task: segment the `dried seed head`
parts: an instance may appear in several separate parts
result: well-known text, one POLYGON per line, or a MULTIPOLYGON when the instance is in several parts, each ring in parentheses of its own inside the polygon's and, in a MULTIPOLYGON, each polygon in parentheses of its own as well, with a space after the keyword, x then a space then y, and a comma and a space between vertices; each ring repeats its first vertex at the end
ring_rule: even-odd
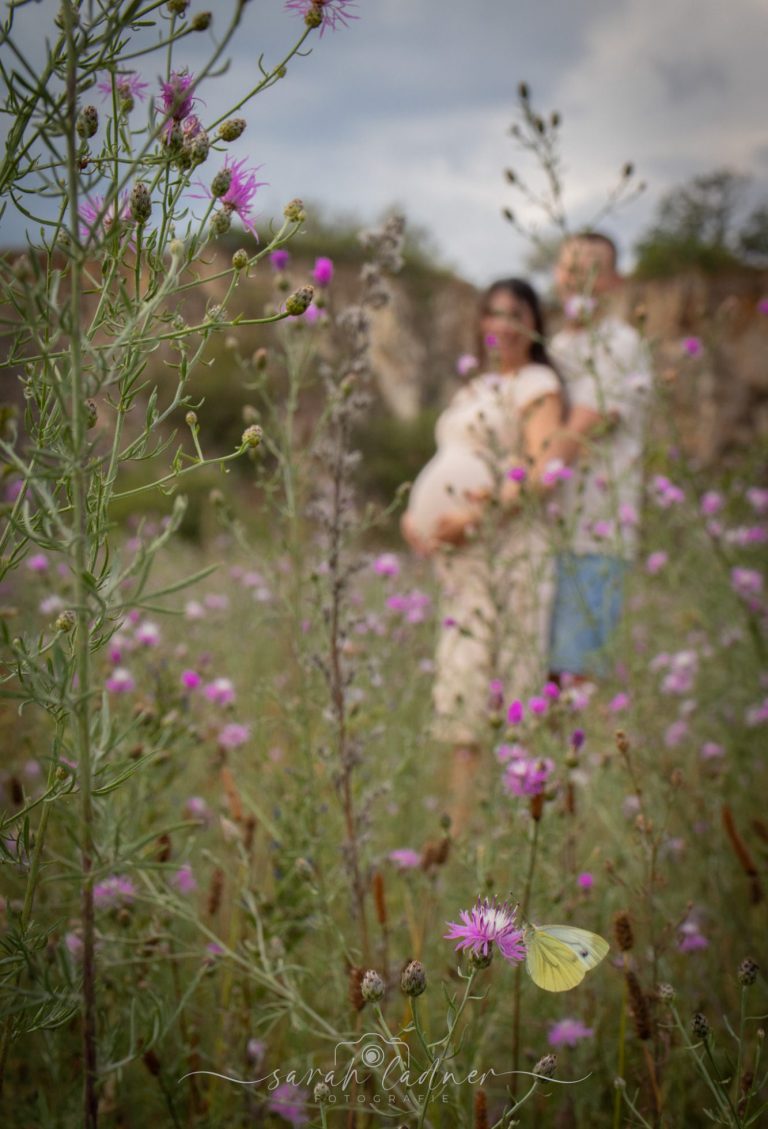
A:
POLYGON ((614 935, 618 948, 623 952, 631 951, 634 945, 634 937, 631 919, 627 910, 616 912, 614 919, 614 935))
POLYGON ((646 998, 636 974, 630 970, 625 975, 636 1034, 638 1038, 644 1041, 651 1038, 652 1028, 650 1009, 646 998))
POLYGON ((204 31, 208 29, 212 21, 212 12, 202 12, 195 15, 190 26, 193 31, 204 31))
POLYGON ((657 988, 657 995, 660 1000, 665 1003, 670 1003, 675 999, 676 993, 674 987, 668 983, 660 983, 657 988))
POLYGON ((694 1037, 705 1040, 711 1035, 711 1027, 705 1015, 700 1012, 698 1012, 693 1015, 691 1022, 691 1029, 694 1037))
POLYGON ((211 230, 215 236, 226 234, 230 230, 231 224, 231 212, 224 208, 213 215, 210 222, 211 230))
POLYGON ((750 958, 745 958, 740 964, 738 969, 737 976, 739 982, 743 987, 747 987, 751 986, 755 983, 759 969, 759 965, 750 958))
POLYGON ((380 1001, 383 997, 385 993, 385 984, 383 979, 377 971, 373 969, 369 969, 364 972, 360 985, 361 995, 365 1001, 371 1003, 380 1001))
POLYGON ((325 1104, 330 1100, 331 1092, 329 1085, 323 1081, 318 1081, 314 1088, 313 1095, 315 1103, 320 1104, 325 1104))
POLYGON ((426 973, 424 966, 419 960, 409 960, 405 964, 402 970, 401 977, 401 989, 403 993, 411 997, 415 997, 421 995, 426 989, 427 984, 426 973))
POLYGON ((242 118, 233 118, 224 122, 219 126, 218 133, 219 138, 226 142, 231 142, 237 140, 243 133, 246 127, 246 120, 242 118))

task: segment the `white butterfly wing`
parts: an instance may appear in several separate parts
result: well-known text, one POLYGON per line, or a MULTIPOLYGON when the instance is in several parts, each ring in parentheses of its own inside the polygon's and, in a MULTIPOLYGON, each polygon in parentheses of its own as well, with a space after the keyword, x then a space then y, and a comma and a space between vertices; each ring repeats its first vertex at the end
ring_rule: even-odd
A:
POLYGON ((544 925, 535 927, 539 931, 566 945, 571 949, 586 971, 593 969, 605 958, 609 951, 610 947, 607 941, 599 935, 580 928, 566 925, 544 925))

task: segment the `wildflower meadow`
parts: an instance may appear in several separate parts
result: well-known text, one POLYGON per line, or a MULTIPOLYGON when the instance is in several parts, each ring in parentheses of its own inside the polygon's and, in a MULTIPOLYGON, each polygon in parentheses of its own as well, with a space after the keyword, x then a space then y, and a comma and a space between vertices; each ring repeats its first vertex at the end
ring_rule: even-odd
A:
MULTIPOLYGON (((408 483, 381 498, 365 486, 365 427, 376 417, 374 332, 409 261, 407 223, 394 212, 360 235, 361 264, 341 287, 331 247, 302 257, 307 207, 292 198, 277 218, 261 215, 258 112, 312 50, 366 17, 363 0, 287 0, 283 54, 254 63, 251 90, 228 89, 225 64, 234 38, 258 27, 258 5, 234 0, 205 11, 187 0, 64 0, 46 33, 47 61, 41 72, 19 46, 36 4, 4 4, 0 41, 8 136, 0 177, 3 206, 26 217, 27 246, 2 254, 0 592, 0 1125, 25 1129, 289 1126, 500 1129, 508 1127, 768 1125, 765 1060, 768 819, 768 698, 765 444, 756 442, 709 466, 690 453, 676 419, 679 386, 697 388, 718 345, 718 322, 702 317, 653 370, 642 509, 617 512, 615 522, 637 528, 641 546, 604 679, 544 681, 532 697, 512 698, 502 680, 490 680, 482 755, 459 824, 444 749, 431 734, 435 639, 441 614, 431 563, 409 554, 397 531, 408 483), (208 61, 192 69, 185 54, 212 27, 208 61), (206 106, 216 84, 232 96, 227 114, 213 118, 206 106)), ((563 233, 557 118, 539 118, 523 86, 517 138, 544 170, 546 217, 563 233)), ((525 467, 514 468, 524 507, 545 506, 557 526, 559 464, 544 502, 527 490, 525 467)), ((612 207, 635 192, 632 168, 606 196, 612 207)), ((768 303, 760 301, 762 342, 768 338, 768 303)))

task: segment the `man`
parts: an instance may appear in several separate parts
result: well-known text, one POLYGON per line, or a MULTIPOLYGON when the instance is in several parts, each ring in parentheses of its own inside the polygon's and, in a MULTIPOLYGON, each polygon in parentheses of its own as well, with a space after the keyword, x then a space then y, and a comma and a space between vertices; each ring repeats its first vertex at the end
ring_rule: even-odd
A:
POLYGON ((554 675, 597 676, 606 673, 606 650, 621 615, 625 573, 634 555, 642 482, 643 433, 651 383, 648 353, 637 331, 609 311, 609 298, 619 285, 616 246, 606 235, 590 232, 567 238, 562 244, 555 270, 555 286, 566 316, 565 326, 551 341, 551 354, 565 380, 571 406, 564 433, 552 443, 552 458, 576 465, 565 476, 561 500, 568 540, 557 561, 557 588, 550 637, 550 669, 554 675))

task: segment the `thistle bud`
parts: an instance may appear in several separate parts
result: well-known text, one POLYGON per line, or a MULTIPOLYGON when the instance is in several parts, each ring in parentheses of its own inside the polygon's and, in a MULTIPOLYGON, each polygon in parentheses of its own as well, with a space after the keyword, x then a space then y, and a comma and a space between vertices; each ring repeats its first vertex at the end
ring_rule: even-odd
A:
POLYGON ((363 975, 360 986, 361 993, 363 998, 366 1002, 373 1003, 380 1001, 383 997, 385 993, 385 985, 384 981, 378 972, 373 969, 368 969, 363 975))
POLYGON ((515 184, 517 180, 516 173, 511 169, 507 169, 505 172, 505 176, 507 180, 510 184, 515 184))
POLYGON ((744 987, 748 987, 753 985, 756 980, 759 967, 752 959, 746 958, 740 963, 737 974, 738 982, 744 987))
POLYGON ((711 1033, 711 1028, 709 1022, 703 1013, 698 1012, 693 1015, 691 1022, 691 1029, 694 1037, 704 1040, 708 1038, 711 1033))
POLYGON ((246 127, 246 120, 242 118, 229 119, 220 125, 218 131, 218 135, 220 139, 226 142, 231 142, 237 140, 242 134, 246 127))
POLYGON ((671 1003, 675 998, 676 993, 674 987, 668 983, 660 983, 657 988, 657 995, 660 1000, 665 1003, 671 1003))
POLYGON ((193 168, 205 162, 210 152, 210 140, 206 131, 201 129, 190 139, 186 139, 183 148, 183 156, 188 160, 193 168))
POLYGON ((314 287, 310 285, 306 285, 301 287, 286 299, 285 306, 285 311, 291 316, 300 316, 304 314, 312 302, 314 295, 314 287))
POLYGON ((303 202, 299 199, 295 198, 285 205, 283 212, 285 218, 292 222, 300 223, 306 219, 306 213, 303 202))
POLYGON ((246 428, 242 435, 241 441, 243 445, 253 449, 257 448, 262 443, 263 433, 261 426, 254 424, 246 428))
POLYGON ((96 404, 91 398, 85 402, 85 418, 86 428, 90 429, 96 424, 98 417, 98 413, 96 404))
POLYGON ((228 191, 231 185, 232 177, 232 169, 228 168, 223 168, 214 176, 211 182, 211 195, 216 198, 223 197, 228 191))
POLYGON ((232 261, 232 265, 235 270, 242 271, 248 266, 249 258, 247 252, 243 249, 239 249, 233 254, 232 261))
POLYGON ((131 217, 139 225, 144 225, 151 215, 152 207, 152 202, 149 190, 144 182, 137 182, 134 186, 131 192, 129 205, 131 217))
POLYGON ((200 12, 193 19, 190 26, 193 31, 204 31, 208 29, 212 22, 212 12, 200 12))
POLYGON ((168 0, 167 7, 169 12, 174 15, 184 16, 191 0, 168 0))
POLYGON ((550 117, 550 124, 552 129, 557 129, 561 122, 561 117, 558 111, 553 111, 550 117))
POLYGON ((493 959, 493 950, 490 945, 486 954, 471 948, 468 959, 468 964, 470 971, 481 971, 490 967, 493 959))
POLYGON ((541 1058, 536 1064, 533 1069, 533 1074, 546 1078, 553 1078, 557 1064, 557 1056, 553 1054, 548 1054, 541 1058))
POLYGON ((254 353, 252 357, 252 362, 257 371, 262 371, 266 368, 268 360, 268 353, 266 348, 260 346, 254 353))
POLYGON ((627 162, 623 167, 622 171, 622 175, 625 179, 629 179, 633 175, 634 171, 634 166, 632 162, 627 162))
POLYGON ((522 102, 528 102, 530 94, 528 85, 524 82, 520 82, 518 86, 518 95, 522 102))
POLYGON ((188 411, 185 416, 185 421, 187 425, 191 428, 196 428, 198 423, 198 419, 197 414, 193 411, 188 411))
POLYGON ((323 1081, 318 1081, 314 1088, 313 1094, 315 1103, 320 1104, 325 1104, 330 1100, 331 1094, 329 1085, 323 1081))
POLYGON ((99 121, 97 109, 93 105, 89 105, 82 108, 78 115, 76 122, 76 132, 81 139, 86 140, 94 136, 98 130, 99 121))
POLYGON ((180 257, 184 252, 184 243, 181 239, 175 238, 169 242, 169 251, 173 257, 180 257))
POLYGON ((54 624, 56 631, 63 633, 68 633, 74 629, 76 622, 76 616, 73 610, 68 609, 59 613, 54 624))
POLYGON ((230 230, 231 224, 231 213, 226 209, 222 209, 214 214, 211 219, 210 224, 212 233, 217 236, 225 234, 230 230))
POLYGON ((427 984, 425 968, 421 962, 417 960, 409 960, 404 966, 401 975, 401 980, 400 984, 402 992, 411 997, 416 997, 422 994, 426 989, 427 984))
POLYGON ((502 215, 508 222, 513 223, 515 222, 515 218, 514 214, 511 209, 505 207, 502 211, 502 215))
POLYGON ((318 2, 313 3, 311 7, 307 11, 305 17, 305 23, 308 28, 314 29, 320 26, 323 21, 323 12, 322 5, 326 0, 322 0, 322 3, 318 2))

